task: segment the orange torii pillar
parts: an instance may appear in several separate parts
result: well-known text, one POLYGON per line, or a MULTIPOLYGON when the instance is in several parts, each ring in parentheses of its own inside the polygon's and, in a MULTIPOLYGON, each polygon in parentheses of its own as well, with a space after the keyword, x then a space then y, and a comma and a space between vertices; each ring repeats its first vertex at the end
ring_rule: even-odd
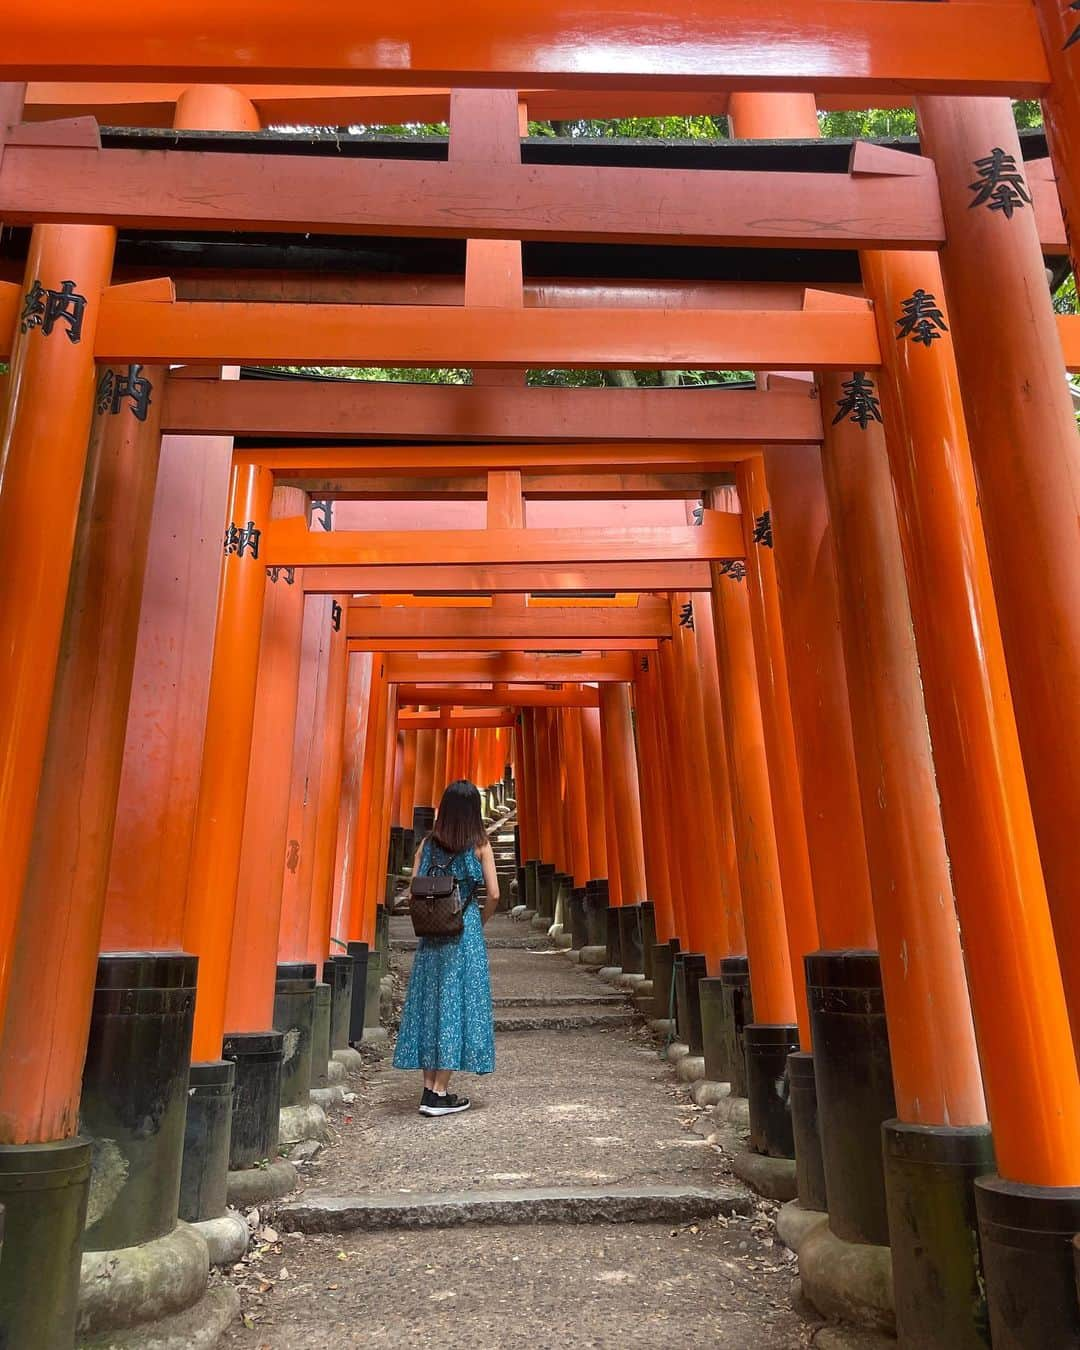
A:
MULTIPOLYGON (((1006 99, 916 98, 921 142, 936 164, 948 241, 940 257, 968 433, 1019 736, 1074 1041, 1080 1041, 1080 909, 1076 902, 1076 840, 1080 809, 1080 551, 1077 547, 1080 477, 1076 427, 1034 214, 1010 102, 1006 99)), ((1012 1158, 995 1113, 1001 1096, 988 1088, 1000 1179, 977 1184, 989 1284, 1002 1292, 990 1301, 993 1333, 1004 1337, 1004 1304, 1014 1296, 1032 1311, 1031 1335, 1046 1337, 1080 1321, 1065 1270, 1066 1232, 1080 1229, 1080 1172, 1076 1165, 1075 1072, 1062 1069, 1069 1045, 1057 1038, 1058 976, 1042 945, 1042 897, 1024 893, 1022 914, 1034 927, 998 955, 1016 972, 1015 1003, 998 995, 995 1015, 1032 1019, 1031 1004, 1046 1008, 1045 1033, 1023 1051, 1041 1063, 997 1065, 1002 1073, 1042 1080, 1053 1074, 1070 1099, 1060 1121, 1074 1145, 1047 1156, 1033 1139, 1012 1158), (1055 1233, 1060 1262, 1037 1283, 1016 1274, 1015 1257, 991 1234, 1014 1234, 1017 1226, 1055 1233), (1030 1190, 1038 1184, 1055 1188, 1048 1197, 1030 1190), (1022 987, 1031 978, 1040 988, 1022 987)), ((969 963, 981 1050, 986 1054, 979 982, 1003 976, 969 963)), ((909 303, 900 319, 918 324, 909 303)))
MULTIPOLYGON (((761 712, 757 684, 744 561, 713 562, 712 598, 718 663, 747 946, 753 1017, 743 1028, 751 1145, 755 1151, 790 1157, 794 1155, 790 1114, 772 1086, 785 1075, 787 1055, 798 1048, 796 1010, 761 712)), ((706 494, 706 507, 731 503, 730 490, 714 489, 706 494)), ((724 970, 736 998, 738 970, 732 965, 724 970)), ((729 1068, 737 1075, 740 1066, 734 1062, 729 1068)))
POLYGON ((540 709, 529 707, 521 709, 520 720, 522 755, 518 770, 519 813, 523 803, 525 809, 519 866, 518 907, 524 907, 522 917, 531 919, 536 914, 538 890, 538 872, 543 850, 543 834, 541 829, 542 803, 542 786, 538 776, 536 747, 538 735, 537 716, 540 709))
MULTIPOLYGON (((0 1273, 0 1324, 11 1344, 70 1344, 73 1335, 90 1143, 79 1136, 80 1106, 118 788, 159 449, 160 370, 145 371, 147 403, 110 404, 94 418, 74 542, 66 608, 26 878, 9 963, 7 1004, 0 1034, 0 1189, 6 1209, 10 1261, 0 1273), (42 1206, 40 1190, 25 1183, 32 1168, 68 1181, 42 1206)), ((171 1065, 165 1061, 167 1125, 183 1124, 187 1056, 182 1052, 171 1065)), ((102 1101, 99 1053, 90 1064, 85 1132, 114 1126, 109 1100, 102 1101)), ((129 1193, 120 1196, 112 1229, 141 1242, 148 1235, 146 1214, 129 1193)), ((162 1174, 149 1183, 174 1200, 181 1157, 174 1146, 157 1154, 162 1174)), ((155 1090, 162 1082, 153 1065, 140 1063, 135 1071, 148 1074, 155 1090)), ((130 1136, 118 1134, 119 1147, 126 1148, 130 1136)), ((125 1031, 134 1018, 115 1021, 125 1031)), ((145 1196, 147 1178, 135 1184, 145 1196)))
POLYGON ((413 827, 416 843, 430 828, 436 802, 435 785, 436 731, 420 729, 416 731, 416 765, 414 787, 413 812, 410 822, 413 827))
POLYGON ((578 950, 587 945, 585 897, 591 866, 589 850, 588 807, 582 729, 581 708, 564 708, 562 712, 562 741, 564 754, 571 849, 572 885, 566 904, 564 916, 563 943, 578 950))
POLYGON ((533 791, 533 785, 524 770, 526 754, 525 743, 524 710, 519 710, 513 727, 514 773, 513 788, 517 819, 515 830, 515 843, 517 876, 514 908, 525 904, 524 864, 533 849, 535 837, 535 826, 533 822, 531 795, 533 791))
POLYGON ((403 830, 402 845, 402 861, 405 866, 411 865, 413 854, 413 814, 415 804, 418 738, 417 731, 404 731, 403 736, 403 749, 401 783, 399 805, 399 820, 403 830))
MULTIPOLYGON (((347 950, 349 903, 357 850, 357 818, 363 770, 364 736, 371 688, 372 654, 367 652, 352 652, 349 657, 344 739, 342 785, 334 877, 334 895, 331 926, 331 944, 339 955, 347 950)), ((346 1049, 348 1042, 346 1021, 345 1038, 334 1050, 346 1049)), ((419 746, 424 733, 417 733, 419 746)))
POLYGON ((444 791, 449 781, 447 760, 449 731, 444 727, 440 727, 434 733, 435 743, 433 779, 433 806, 436 811, 444 791))
MULTIPOLYGON (((656 731, 659 758, 663 766, 666 807, 668 854, 671 871, 673 935, 684 950, 689 946, 687 899, 695 884, 693 863, 685 846, 685 821, 693 815, 692 793, 685 774, 685 762, 680 745, 679 701, 675 675, 674 655, 670 644, 664 643, 655 654, 647 657, 649 668, 646 674, 647 684, 653 675, 654 701, 658 717, 656 731)), ((668 986, 674 976, 674 967, 672 963, 668 986)), ((663 1015, 668 1011, 665 1003, 663 1015)))
POLYGON ((605 787, 600 714, 598 707, 586 707, 581 710, 582 746, 585 776, 587 822, 589 843, 590 877, 586 885, 585 908, 585 922, 588 941, 581 958, 594 964, 606 959, 606 911, 610 897, 609 887, 610 877, 606 809, 607 796, 605 787))
POLYGON ((644 934, 644 968, 648 979, 653 979, 654 949, 660 940, 666 945, 674 933, 672 902, 672 865, 669 855, 670 844, 668 798, 662 757, 658 747, 655 675, 651 653, 639 656, 633 689, 639 782, 643 820, 650 823, 643 833, 646 880, 650 909, 645 911, 644 934))
MULTIPOLYGON (((905 300, 919 290, 940 296, 940 270, 933 256, 899 252, 862 255, 865 283, 876 304, 879 332, 889 331, 890 342, 883 342, 882 407, 929 724, 936 753, 938 786, 966 948, 977 948, 968 927, 985 928, 985 913, 1004 917, 1026 908, 1044 892, 1038 854, 964 422, 948 314, 942 304, 931 342, 894 338, 905 300)), ((984 1065, 988 1096, 997 1149, 1000 1174, 1025 1181, 1023 1174, 1009 1172, 1031 1149, 1028 1121, 1016 1119, 1014 1095, 1002 1082, 1017 1054, 1030 1060, 1030 1050, 1013 1043, 984 1065)), ((1007 992, 996 983, 980 991, 979 968, 968 965, 980 1042, 985 1042, 983 999, 1003 1000, 1007 992)), ((988 1167, 989 1153, 975 1119, 967 1152, 988 1167)), ((922 1302, 897 1308, 920 1329, 922 1302)), ((1030 999, 1017 983, 1013 990, 1027 1009, 1030 999)), ((945 1312, 937 1308, 937 1325, 945 1324, 945 1312)), ((925 1246, 925 1234, 914 1235, 925 1246)))
POLYGON ((541 842, 541 856, 537 867, 536 912, 531 922, 533 928, 545 932, 554 922, 558 883, 557 876, 562 867, 564 849, 561 780, 558 746, 558 708, 537 708, 534 721, 537 776, 538 783, 539 831, 541 842))
POLYGON ((561 810, 560 811, 562 853, 556 878, 556 889, 554 922, 569 933, 569 909, 571 894, 574 887, 574 835, 573 806, 567 743, 566 725, 568 709, 555 706, 553 710, 554 743, 559 784, 561 810))
POLYGON ((641 809, 633 719, 629 686, 622 682, 601 684, 599 690, 600 716, 608 831, 608 854, 610 871, 618 880, 618 887, 610 889, 608 917, 608 958, 612 967, 631 975, 644 975, 633 967, 640 964, 641 933, 640 904, 647 899, 641 809), (624 935, 628 950, 622 952, 624 935), (635 926, 632 942, 630 924, 635 926))
MULTIPOLYGON (((273 1025, 280 920, 286 864, 292 763, 299 705, 305 602, 301 569, 271 569, 267 578, 253 726, 225 1014, 224 1065, 247 1109, 236 1114, 227 1143, 228 1167, 235 1170, 249 1169, 277 1155, 283 1036, 273 1025)), ((206 1131, 213 1127, 213 1110, 221 1090, 220 1067, 211 1063, 192 1066, 192 1106, 207 1118, 206 1131)), ((218 1167, 189 1156, 193 1189, 205 1208, 211 1209, 218 1167)), ((275 518, 303 512, 306 496, 297 488, 274 488, 271 512, 275 518)))

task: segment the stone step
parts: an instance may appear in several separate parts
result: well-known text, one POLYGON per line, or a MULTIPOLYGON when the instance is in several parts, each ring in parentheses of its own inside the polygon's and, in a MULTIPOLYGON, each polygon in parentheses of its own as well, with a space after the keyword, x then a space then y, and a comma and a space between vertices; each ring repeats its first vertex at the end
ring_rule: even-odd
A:
POLYGON ((604 1223, 678 1224, 715 1217, 750 1213, 752 1201, 745 1191, 723 1186, 707 1188, 667 1185, 637 1187, 551 1188, 454 1192, 404 1195, 397 1193, 338 1196, 308 1195, 276 1207, 276 1222, 287 1231, 318 1233, 453 1227, 467 1224, 604 1223))
MULTIPOLYGON (((486 946, 490 949, 550 950, 552 946, 551 939, 545 934, 534 934, 518 938, 486 938, 486 946)), ((414 938, 391 938, 390 947, 392 951, 408 952, 417 950, 418 939, 414 938)))
POLYGON ((493 999, 494 1007, 541 1008, 555 1008, 606 1005, 626 1006, 625 996, 613 994, 561 995, 535 996, 527 995, 500 996, 493 999))
POLYGON ((585 1029, 623 1027, 632 1023, 635 1016, 628 1008, 597 1008, 589 1005, 574 1004, 554 1009, 510 1009, 495 1015, 495 1032, 540 1031, 565 1031, 585 1029))

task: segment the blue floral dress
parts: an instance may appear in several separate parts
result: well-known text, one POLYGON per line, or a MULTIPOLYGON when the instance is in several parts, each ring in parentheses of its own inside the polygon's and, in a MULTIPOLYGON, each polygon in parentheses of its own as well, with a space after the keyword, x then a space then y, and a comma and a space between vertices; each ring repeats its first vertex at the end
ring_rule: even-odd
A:
POLYGON ((447 868, 459 881, 466 904, 463 933, 455 939, 420 939, 412 968, 393 1063, 398 1069, 459 1070, 475 1074, 487 1074, 495 1069, 494 1025, 488 964, 479 904, 475 903, 475 892, 483 877, 480 861, 472 848, 453 856, 428 839, 424 845, 417 874, 430 875, 434 862, 441 869, 447 868))

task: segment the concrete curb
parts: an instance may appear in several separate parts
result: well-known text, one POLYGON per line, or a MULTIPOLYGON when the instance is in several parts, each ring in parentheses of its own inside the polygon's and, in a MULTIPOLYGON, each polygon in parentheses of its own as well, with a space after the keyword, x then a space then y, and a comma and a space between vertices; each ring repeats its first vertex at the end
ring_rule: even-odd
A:
POLYGON ((730 1084, 707 1079, 700 1079, 692 1084, 690 1090, 691 1097, 696 1105, 704 1107, 714 1107, 730 1096, 730 1084))
POLYGON ((658 1035, 665 1037, 675 1032, 675 1025, 673 1019, 654 1019, 648 1021, 649 1029, 658 1035))
POLYGON ((809 1228, 802 1239, 798 1251, 800 1275, 803 1297, 825 1318, 880 1332, 895 1333, 895 1309, 890 1248, 882 1246, 844 1242, 833 1234, 826 1221, 809 1228))
POLYGON ((346 1072, 359 1070, 363 1067, 364 1061, 362 1055, 356 1050, 350 1047, 332 1051, 332 1059, 343 1066, 346 1072))
POLYGON ((580 964, 594 968, 603 968, 607 957, 607 951, 605 947, 595 946, 586 946, 579 949, 579 958, 580 964))
POLYGON ((345 1089, 340 1083, 324 1088, 311 1088, 309 1095, 311 1103, 321 1108, 325 1112, 328 1108, 343 1104, 345 1089))
POLYGON ((441 1194, 375 1194, 351 1197, 312 1196, 277 1207, 276 1222, 287 1230, 310 1233, 386 1229, 443 1228, 475 1223, 505 1225, 548 1223, 676 1223, 719 1215, 746 1214, 752 1203, 743 1191, 722 1186, 710 1189, 661 1185, 637 1188, 555 1188, 458 1192, 441 1194))
POLYGON ((680 1082, 687 1084, 692 1084, 705 1079, 705 1062, 703 1057, 688 1053, 680 1058, 676 1066, 676 1074, 680 1082))
POLYGON ((733 1172, 757 1193, 768 1199, 791 1202, 797 1195, 797 1186, 795 1161, 791 1159, 776 1158, 748 1151, 737 1152, 733 1161, 733 1172))
POLYGON ((295 1165, 283 1159, 279 1159, 263 1167, 256 1167, 228 1172, 227 1177, 227 1203, 233 1208, 242 1209, 271 1200, 283 1198, 297 1189, 298 1179, 295 1165))
POLYGON ((200 1221, 191 1225, 206 1241, 211 1267, 226 1268, 230 1267, 243 1257, 247 1250, 250 1238, 250 1231, 244 1218, 233 1209, 216 1218, 200 1221))
POLYGON ((214 1284, 193 1307, 149 1325, 144 1325, 122 1332, 106 1332, 76 1341, 77 1350, 214 1350, 227 1328, 240 1315, 240 1296, 232 1286, 222 1281, 214 1284))
POLYGON ((327 1067, 327 1077, 328 1081, 331 1086, 343 1083, 346 1076, 345 1066, 343 1062, 335 1058, 331 1058, 328 1062, 327 1067))
POLYGON ((742 1129, 749 1129, 749 1106, 748 1099, 744 1097, 735 1097, 728 1095, 719 1101, 713 1108, 713 1117, 716 1122, 742 1129))
POLYGON ((818 1227, 829 1220, 826 1212, 804 1209, 798 1200, 793 1200, 781 1206, 776 1215, 775 1222, 778 1237, 788 1248, 798 1254, 803 1241, 818 1227))
POLYGON ((180 1223, 170 1234, 134 1247, 87 1253, 82 1255, 77 1323, 77 1333, 90 1336, 137 1328, 192 1308, 205 1295, 209 1274, 209 1254, 206 1239, 190 1225, 180 1223))
POLYGON ((308 1104, 282 1107, 279 1114, 279 1139, 282 1144, 291 1144, 307 1139, 314 1139, 320 1142, 327 1142, 329 1135, 329 1125, 323 1106, 310 1101, 308 1104))
POLYGON ((673 1041, 659 1050, 660 1057, 673 1065, 677 1064, 680 1060, 689 1055, 689 1046, 679 1041, 673 1041))

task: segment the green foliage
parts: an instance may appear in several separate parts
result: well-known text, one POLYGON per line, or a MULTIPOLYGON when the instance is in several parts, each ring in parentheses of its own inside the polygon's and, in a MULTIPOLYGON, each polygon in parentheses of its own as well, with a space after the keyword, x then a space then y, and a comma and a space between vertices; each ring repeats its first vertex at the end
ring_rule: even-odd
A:
POLYGON ((1074 274, 1070 272, 1054 294, 1053 301, 1055 311, 1060 314, 1077 314, 1080 310, 1078 303, 1076 280, 1074 274))

